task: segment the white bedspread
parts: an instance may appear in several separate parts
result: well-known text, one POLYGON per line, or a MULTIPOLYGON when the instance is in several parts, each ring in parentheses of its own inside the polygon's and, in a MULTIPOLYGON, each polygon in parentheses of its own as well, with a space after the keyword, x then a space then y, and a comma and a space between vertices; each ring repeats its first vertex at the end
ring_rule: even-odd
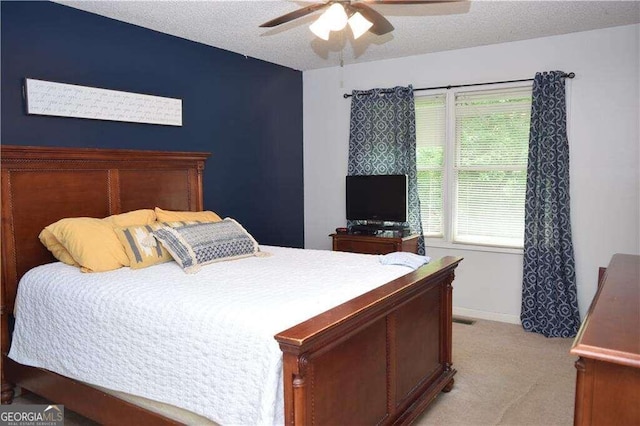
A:
POLYGON ((174 405, 197 413, 223 425, 283 424, 282 355, 273 335, 332 307, 411 271, 403 266, 381 265, 377 256, 263 246, 262 250, 273 255, 269 257, 254 257, 207 265, 196 275, 187 275, 173 262, 135 271, 125 268, 110 272, 87 274, 62 263, 43 265, 28 272, 21 281, 18 294, 15 329, 9 357, 22 364, 39 367, 92 384, 174 405))

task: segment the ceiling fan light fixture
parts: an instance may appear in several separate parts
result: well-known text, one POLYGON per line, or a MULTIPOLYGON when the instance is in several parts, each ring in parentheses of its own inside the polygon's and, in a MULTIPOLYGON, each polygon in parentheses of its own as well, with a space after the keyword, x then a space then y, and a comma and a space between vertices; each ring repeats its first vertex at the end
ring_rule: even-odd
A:
POLYGON ((344 8, 341 3, 333 3, 315 22, 311 24, 309 28, 315 35, 324 40, 328 40, 331 31, 339 31, 345 28, 348 22, 348 17, 344 8))
POLYGON ((360 13, 356 12, 349 18, 348 22, 353 34, 354 39, 358 39, 362 35, 368 31, 374 24, 368 20, 360 13))
POLYGON ((348 17, 344 8, 341 3, 333 3, 323 14, 319 19, 325 19, 331 31, 339 31, 345 28, 348 21, 348 17))
POLYGON ((323 19, 323 15, 308 27, 317 37, 318 37, 326 41, 329 39, 330 32, 331 30, 327 22, 323 19))

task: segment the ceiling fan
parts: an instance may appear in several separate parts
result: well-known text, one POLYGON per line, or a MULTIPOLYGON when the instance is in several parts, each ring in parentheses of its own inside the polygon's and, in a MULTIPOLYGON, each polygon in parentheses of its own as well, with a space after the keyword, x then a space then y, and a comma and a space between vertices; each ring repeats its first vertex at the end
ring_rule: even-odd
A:
POLYGON ((377 35, 383 35, 393 31, 394 27, 384 16, 372 8, 369 4, 391 4, 395 5, 441 3, 457 2, 461 0, 341 0, 330 0, 322 3, 313 4, 283 15, 264 23, 259 27, 274 27, 302 17, 322 9, 328 8, 310 27, 313 33, 324 40, 328 40, 331 31, 341 31, 347 24, 351 27, 355 40, 367 31, 377 35))

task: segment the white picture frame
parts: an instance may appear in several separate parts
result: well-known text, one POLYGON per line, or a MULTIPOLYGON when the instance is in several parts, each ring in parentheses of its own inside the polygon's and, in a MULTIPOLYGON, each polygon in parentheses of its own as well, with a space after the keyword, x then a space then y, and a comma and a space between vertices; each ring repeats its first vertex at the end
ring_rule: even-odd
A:
POLYGON ((182 100, 179 99, 99 88, 47 81, 29 78, 24 79, 24 94, 27 114, 90 119, 175 126, 182 126, 182 100))

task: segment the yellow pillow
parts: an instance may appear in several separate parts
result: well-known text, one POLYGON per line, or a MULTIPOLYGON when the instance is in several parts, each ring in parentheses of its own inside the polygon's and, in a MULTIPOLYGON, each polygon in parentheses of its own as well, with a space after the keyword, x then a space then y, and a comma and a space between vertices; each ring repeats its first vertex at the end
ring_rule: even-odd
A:
POLYGON ((153 209, 142 209, 141 210, 137 210, 107 217, 104 220, 110 223, 114 227, 124 227, 140 225, 145 225, 153 223, 156 221, 156 215, 153 209))
POLYGON ((79 266, 75 261, 71 255, 67 250, 48 229, 44 228, 39 235, 39 238, 43 245, 52 253, 55 258, 64 263, 73 266, 79 266))
POLYGON ((129 260, 123 247, 118 238, 110 221, 95 218, 82 217, 62 219, 55 223, 45 227, 69 253, 76 263, 80 265, 83 272, 99 272, 117 269, 123 266, 129 266, 129 260))
POLYGON ((139 269, 166 262, 173 260, 171 256, 156 239, 153 234, 153 231, 168 225, 164 223, 156 222, 154 224, 116 228, 115 232, 120 242, 123 246, 129 260, 131 269, 139 269))
POLYGON ((163 210, 157 207, 155 209, 157 221, 161 222, 184 221, 216 222, 218 222, 222 220, 217 214, 211 211, 202 211, 198 212, 188 211, 171 211, 163 210))
MULTIPOLYGON (((125 213, 109 216, 103 220, 113 228, 118 227, 149 224, 155 222, 155 212, 150 209, 142 209, 125 213)), ((39 238, 45 247, 53 254, 55 258, 64 263, 74 266, 81 266, 78 262, 74 260, 73 256, 64 245, 57 238, 50 229, 54 224, 41 231, 39 238)), ((83 267, 87 270, 91 268, 83 267)))

